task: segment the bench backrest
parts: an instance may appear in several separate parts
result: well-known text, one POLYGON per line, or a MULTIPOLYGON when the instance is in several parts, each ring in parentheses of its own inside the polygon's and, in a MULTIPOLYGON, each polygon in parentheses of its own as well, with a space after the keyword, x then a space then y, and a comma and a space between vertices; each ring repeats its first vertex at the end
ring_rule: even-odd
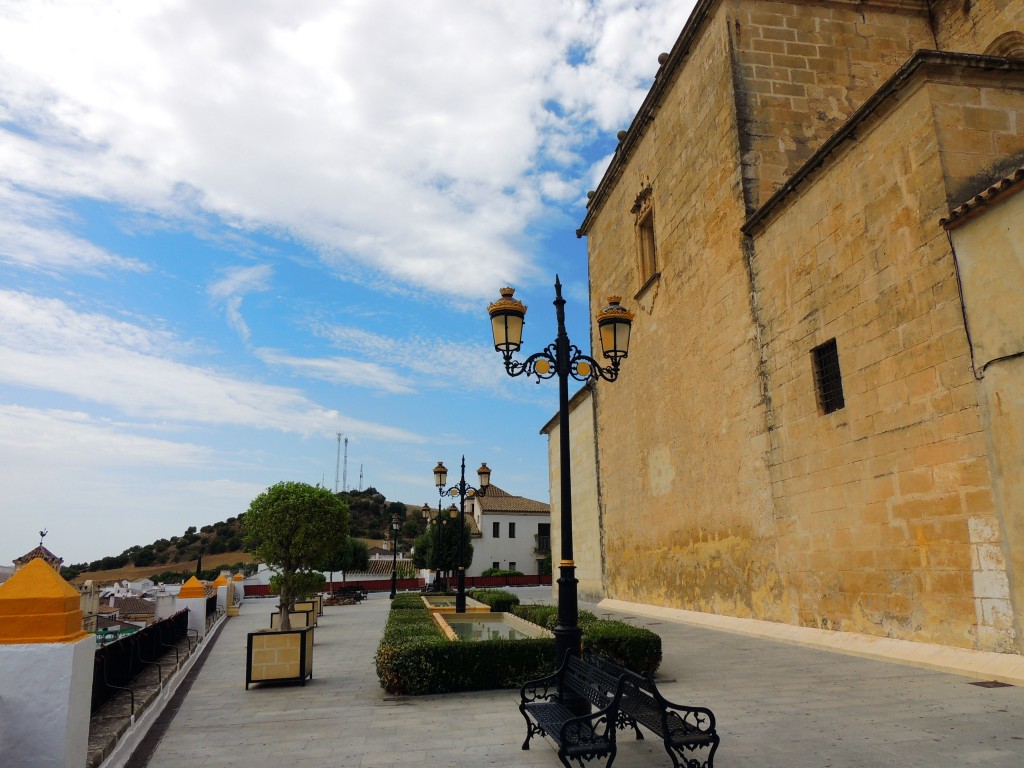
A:
POLYGON ((584 661, 577 656, 571 654, 566 657, 566 664, 562 671, 562 680, 563 684, 582 697, 587 699, 596 709, 604 709, 615 699, 618 694, 620 686, 620 680, 596 665, 584 661))
POLYGON ((715 729, 715 717, 709 709, 702 707, 683 707, 668 701, 661 694, 652 678, 627 669, 602 656, 593 655, 588 657, 588 662, 599 668, 606 674, 621 677, 623 685, 619 709, 659 735, 676 739, 691 734, 713 733, 715 729))
POLYGON ((664 720, 665 708, 660 704, 655 696, 649 679, 629 670, 624 670, 624 685, 620 709, 636 719, 640 723, 655 732, 664 736, 664 720))

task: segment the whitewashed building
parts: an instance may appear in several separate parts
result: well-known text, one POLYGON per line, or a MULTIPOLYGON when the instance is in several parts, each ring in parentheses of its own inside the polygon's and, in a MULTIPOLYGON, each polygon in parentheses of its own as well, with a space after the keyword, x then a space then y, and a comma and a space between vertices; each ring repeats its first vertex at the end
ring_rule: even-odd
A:
POLYGON ((484 497, 477 497, 466 501, 466 517, 472 518, 473 534, 473 559, 466 576, 480 576, 485 569, 496 568, 517 570, 526 575, 538 575, 543 562, 550 554, 550 504, 512 495, 491 483, 484 497))

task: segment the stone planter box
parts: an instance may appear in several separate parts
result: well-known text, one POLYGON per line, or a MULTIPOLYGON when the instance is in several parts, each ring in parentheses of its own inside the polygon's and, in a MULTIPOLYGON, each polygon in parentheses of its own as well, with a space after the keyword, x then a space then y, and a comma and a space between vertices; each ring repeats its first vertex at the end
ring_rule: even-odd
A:
MULTIPOLYGON (((309 608, 301 610, 296 610, 289 612, 289 620, 292 628, 299 628, 314 627, 316 624, 316 615, 315 610, 309 608)), ((271 613, 271 619, 270 628, 275 630, 280 628, 280 611, 275 611, 271 613)))
POLYGON ((275 682, 299 682, 304 685, 306 680, 312 678, 313 646, 313 627, 303 627, 284 631, 280 630, 263 630, 247 634, 246 691, 251 683, 275 682))
POLYGON ((312 598, 308 600, 296 601, 293 611, 311 611, 313 616, 314 626, 316 623, 316 618, 322 615, 322 608, 319 596, 316 598, 312 598))

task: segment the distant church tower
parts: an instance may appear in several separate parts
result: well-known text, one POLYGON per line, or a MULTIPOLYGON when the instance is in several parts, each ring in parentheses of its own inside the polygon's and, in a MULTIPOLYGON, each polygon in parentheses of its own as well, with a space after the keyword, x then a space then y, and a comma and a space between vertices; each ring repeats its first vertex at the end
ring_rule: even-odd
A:
POLYGON ((19 570, 33 560, 40 557, 58 573, 63 562, 63 558, 58 557, 43 546, 43 539, 47 533, 47 529, 40 532, 40 542, 38 546, 29 552, 13 561, 15 572, 19 570))

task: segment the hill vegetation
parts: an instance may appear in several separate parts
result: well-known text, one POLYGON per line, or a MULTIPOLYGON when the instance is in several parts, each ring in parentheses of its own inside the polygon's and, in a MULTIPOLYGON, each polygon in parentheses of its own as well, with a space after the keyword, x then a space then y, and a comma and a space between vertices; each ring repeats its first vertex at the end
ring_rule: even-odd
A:
MULTIPOLYGON (((88 579, 104 583, 125 579, 152 578, 156 581, 176 581, 195 573, 198 565, 216 571, 229 566, 234 570, 255 569, 250 556, 243 551, 242 526, 245 517, 243 513, 224 521, 200 527, 190 526, 182 534, 156 540, 150 544, 129 547, 118 555, 111 555, 89 562, 64 565, 60 571, 67 580, 78 582, 88 579)), ((422 516, 414 512, 415 508, 400 502, 390 502, 372 486, 364 490, 337 493, 338 497, 348 503, 350 516, 349 531, 351 537, 374 541, 388 538, 392 514, 397 514, 402 522, 399 541, 400 547, 408 548, 412 542, 426 527, 422 516)))

